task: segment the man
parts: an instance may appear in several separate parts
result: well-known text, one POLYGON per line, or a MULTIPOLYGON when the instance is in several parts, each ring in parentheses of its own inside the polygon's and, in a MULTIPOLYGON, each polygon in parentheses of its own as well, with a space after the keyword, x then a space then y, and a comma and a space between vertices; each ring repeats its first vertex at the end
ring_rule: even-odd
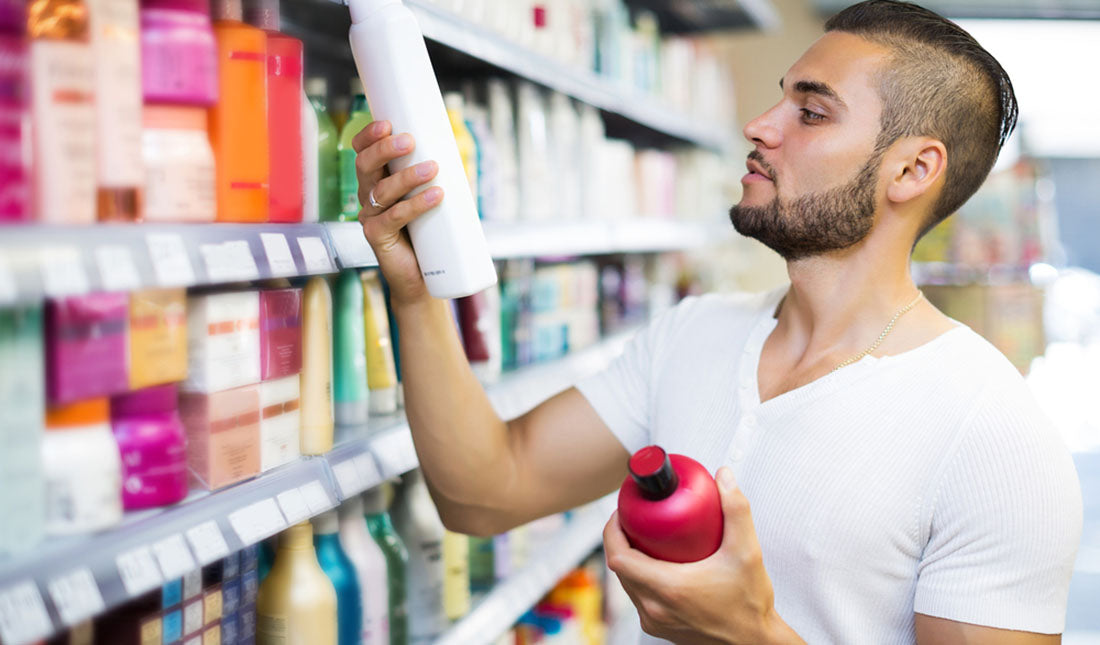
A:
POLYGON ((762 241, 787 259, 791 285, 772 294, 691 298, 650 324, 608 370, 509 422, 498 419, 468 367, 444 303, 429 298, 402 227, 444 198, 438 187, 400 201, 437 171, 432 161, 387 178, 383 164, 412 150, 410 136, 392 136, 387 122, 370 125, 356 139, 363 204, 362 223, 392 289, 401 342, 408 418, 417 450, 443 521, 453 530, 485 536, 601 497, 621 485, 629 453, 651 442, 698 459, 717 475, 725 517, 725 538, 717 554, 694 564, 653 561, 630 547, 613 516, 604 533, 607 559, 637 607, 646 633, 683 643, 1056 643, 1063 629, 1069 578, 1081 529, 1081 499, 1072 460, 1015 371, 989 344, 924 301, 908 273, 910 250, 920 236, 959 207, 983 182, 1016 120, 1016 105, 1010 81, 998 63, 958 26, 923 8, 890 0, 871 0, 842 11, 781 81, 781 100, 743 130, 752 145, 743 199, 730 213, 736 230, 762 241))

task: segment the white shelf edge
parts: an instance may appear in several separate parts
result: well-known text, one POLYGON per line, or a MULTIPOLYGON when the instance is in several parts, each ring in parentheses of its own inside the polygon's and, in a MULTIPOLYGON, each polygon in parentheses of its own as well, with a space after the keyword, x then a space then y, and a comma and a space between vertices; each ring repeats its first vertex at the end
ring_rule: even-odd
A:
POLYGON ((435 641, 435 645, 473 645, 493 643, 549 591, 574 567, 601 544, 603 529, 615 507, 615 495, 612 494, 578 511, 548 544, 533 555, 528 565, 494 587, 472 611, 448 630, 442 637, 435 641))
MULTIPOLYGON (((320 458, 304 457, 225 490, 212 492, 194 491, 185 502, 171 507, 128 513, 120 525, 93 535, 49 539, 28 553, 0 559, 0 594, 28 580, 36 586, 45 602, 55 634, 67 628, 48 594, 49 581, 85 566, 90 569, 107 611, 134 597, 125 588, 116 564, 116 556, 213 521, 232 552, 259 540, 244 541, 237 533, 228 515, 263 500, 274 500, 287 491, 319 485, 327 497, 327 503, 307 511, 310 518, 360 492, 417 467, 417 460, 409 428, 403 414, 372 419, 366 428, 358 429, 359 437, 346 437, 328 454, 320 458), (347 492, 342 487, 346 481, 352 488, 347 492), (355 468, 355 475, 345 471, 355 468)), ((552 362, 525 368, 504 376, 499 384, 487 387, 492 402, 502 416, 509 418, 582 377, 606 365, 618 355, 635 330, 618 334, 552 362)), ((284 508, 278 518, 283 525, 294 519, 283 516, 284 508)))

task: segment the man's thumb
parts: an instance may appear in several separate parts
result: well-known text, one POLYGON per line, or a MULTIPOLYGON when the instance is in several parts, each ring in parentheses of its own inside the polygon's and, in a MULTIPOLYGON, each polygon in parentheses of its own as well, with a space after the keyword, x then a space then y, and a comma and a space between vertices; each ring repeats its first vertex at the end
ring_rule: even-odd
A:
POLYGON ((738 487, 736 480, 731 470, 723 466, 716 474, 716 481, 720 496, 720 500, 724 517, 724 541, 734 540, 738 542, 755 537, 755 532, 752 521, 750 508, 748 500, 738 487))

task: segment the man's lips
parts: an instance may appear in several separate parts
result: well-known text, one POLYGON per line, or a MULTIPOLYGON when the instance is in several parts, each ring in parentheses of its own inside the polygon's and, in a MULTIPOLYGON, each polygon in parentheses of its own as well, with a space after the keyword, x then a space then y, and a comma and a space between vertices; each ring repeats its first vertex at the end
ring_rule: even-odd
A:
POLYGON ((750 173, 759 175, 768 180, 773 180, 769 173, 765 171, 764 167, 756 161, 752 159, 747 159, 746 166, 750 173))

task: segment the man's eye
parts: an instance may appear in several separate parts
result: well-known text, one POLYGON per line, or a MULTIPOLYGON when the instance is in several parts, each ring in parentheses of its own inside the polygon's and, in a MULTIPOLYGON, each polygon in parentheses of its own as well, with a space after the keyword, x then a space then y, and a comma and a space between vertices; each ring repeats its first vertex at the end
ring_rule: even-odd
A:
POLYGON ((803 120, 808 123, 814 123, 822 121, 826 118, 824 115, 814 112, 808 109, 803 108, 799 111, 801 111, 803 120))

